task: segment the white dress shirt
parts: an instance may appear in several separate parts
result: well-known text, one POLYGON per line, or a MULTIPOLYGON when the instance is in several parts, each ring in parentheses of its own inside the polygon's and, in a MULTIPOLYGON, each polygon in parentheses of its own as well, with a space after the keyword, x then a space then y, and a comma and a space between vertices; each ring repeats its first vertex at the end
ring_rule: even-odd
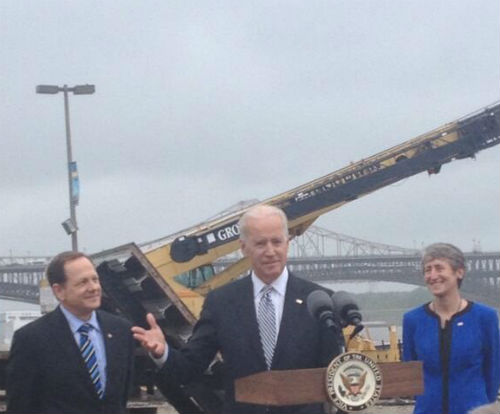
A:
MULTIPOLYGON (((286 289, 288 278, 288 271, 286 266, 280 276, 268 285, 273 287, 270 296, 276 312, 276 338, 279 334, 279 329, 283 313, 286 289)), ((258 307, 263 294, 262 289, 267 285, 255 275, 252 270, 251 276, 253 287, 253 294, 256 313, 258 312, 258 307)))

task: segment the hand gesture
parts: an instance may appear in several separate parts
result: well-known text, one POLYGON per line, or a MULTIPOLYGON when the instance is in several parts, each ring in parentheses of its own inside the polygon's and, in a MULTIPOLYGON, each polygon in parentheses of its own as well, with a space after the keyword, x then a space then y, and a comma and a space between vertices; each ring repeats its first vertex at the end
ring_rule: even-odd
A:
POLYGON ((157 323, 154 317, 151 313, 147 313, 146 319, 150 327, 151 328, 147 330, 141 327, 137 326, 132 327, 133 337, 140 342, 141 346, 149 352, 156 358, 161 358, 165 352, 166 346, 167 346, 165 337, 161 329, 157 323))

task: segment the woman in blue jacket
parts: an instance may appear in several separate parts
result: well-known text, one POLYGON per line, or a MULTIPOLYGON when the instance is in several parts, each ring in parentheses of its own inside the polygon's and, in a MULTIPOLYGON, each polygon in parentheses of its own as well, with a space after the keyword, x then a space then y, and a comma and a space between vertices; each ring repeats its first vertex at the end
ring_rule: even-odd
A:
POLYGON ((427 247, 424 252, 422 262, 425 283, 433 297, 432 301, 407 312, 403 318, 403 359, 407 361, 414 360, 423 361, 424 384, 424 395, 417 396, 414 414, 465 414, 470 410, 481 405, 495 401, 500 385, 500 340, 498 316, 494 309, 482 304, 466 300, 460 294, 460 288, 465 272, 465 259, 463 253, 453 245, 444 243, 437 243, 427 247))

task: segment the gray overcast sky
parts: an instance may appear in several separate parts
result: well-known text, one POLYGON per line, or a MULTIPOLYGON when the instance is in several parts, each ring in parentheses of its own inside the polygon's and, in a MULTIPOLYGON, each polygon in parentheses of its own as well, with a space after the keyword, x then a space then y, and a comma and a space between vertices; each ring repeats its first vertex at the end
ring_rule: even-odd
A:
MULTIPOLYGON (((78 210, 80 247, 90 253, 132 241, 141 242, 161 237, 197 223, 243 199, 265 199, 419 135, 499 100, 500 71, 500 3, 496 0, 460 0, 228 1, 38 1, 4 0, 0 2, 0 37, 2 41, 0 91, 3 102, 0 119, 2 149, 0 153, 0 255, 51 254, 70 248, 70 240, 59 224, 69 216, 63 102, 62 95, 35 95, 36 84, 95 84, 97 91, 93 96, 70 96, 73 151, 79 167, 81 192, 78 210)), ((320 218, 316 224, 338 232, 378 242, 413 247, 440 240, 452 242, 469 251, 476 239, 484 250, 500 250, 500 146, 479 153, 476 160, 464 160, 445 165, 437 177, 420 174, 365 197, 320 218)))

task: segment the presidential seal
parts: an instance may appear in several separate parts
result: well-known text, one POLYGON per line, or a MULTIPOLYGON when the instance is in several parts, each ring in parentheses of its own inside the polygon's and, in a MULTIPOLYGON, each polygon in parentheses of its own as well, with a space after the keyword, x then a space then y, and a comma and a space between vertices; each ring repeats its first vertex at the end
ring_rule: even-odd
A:
POLYGON ((345 411, 358 411, 363 410, 373 405, 378 399, 380 395, 382 387, 382 376, 380 370, 375 361, 363 354, 355 352, 350 352, 339 355, 329 365, 326 371, 326 386, 327 394, 331 402, 339 409, 345 411))

